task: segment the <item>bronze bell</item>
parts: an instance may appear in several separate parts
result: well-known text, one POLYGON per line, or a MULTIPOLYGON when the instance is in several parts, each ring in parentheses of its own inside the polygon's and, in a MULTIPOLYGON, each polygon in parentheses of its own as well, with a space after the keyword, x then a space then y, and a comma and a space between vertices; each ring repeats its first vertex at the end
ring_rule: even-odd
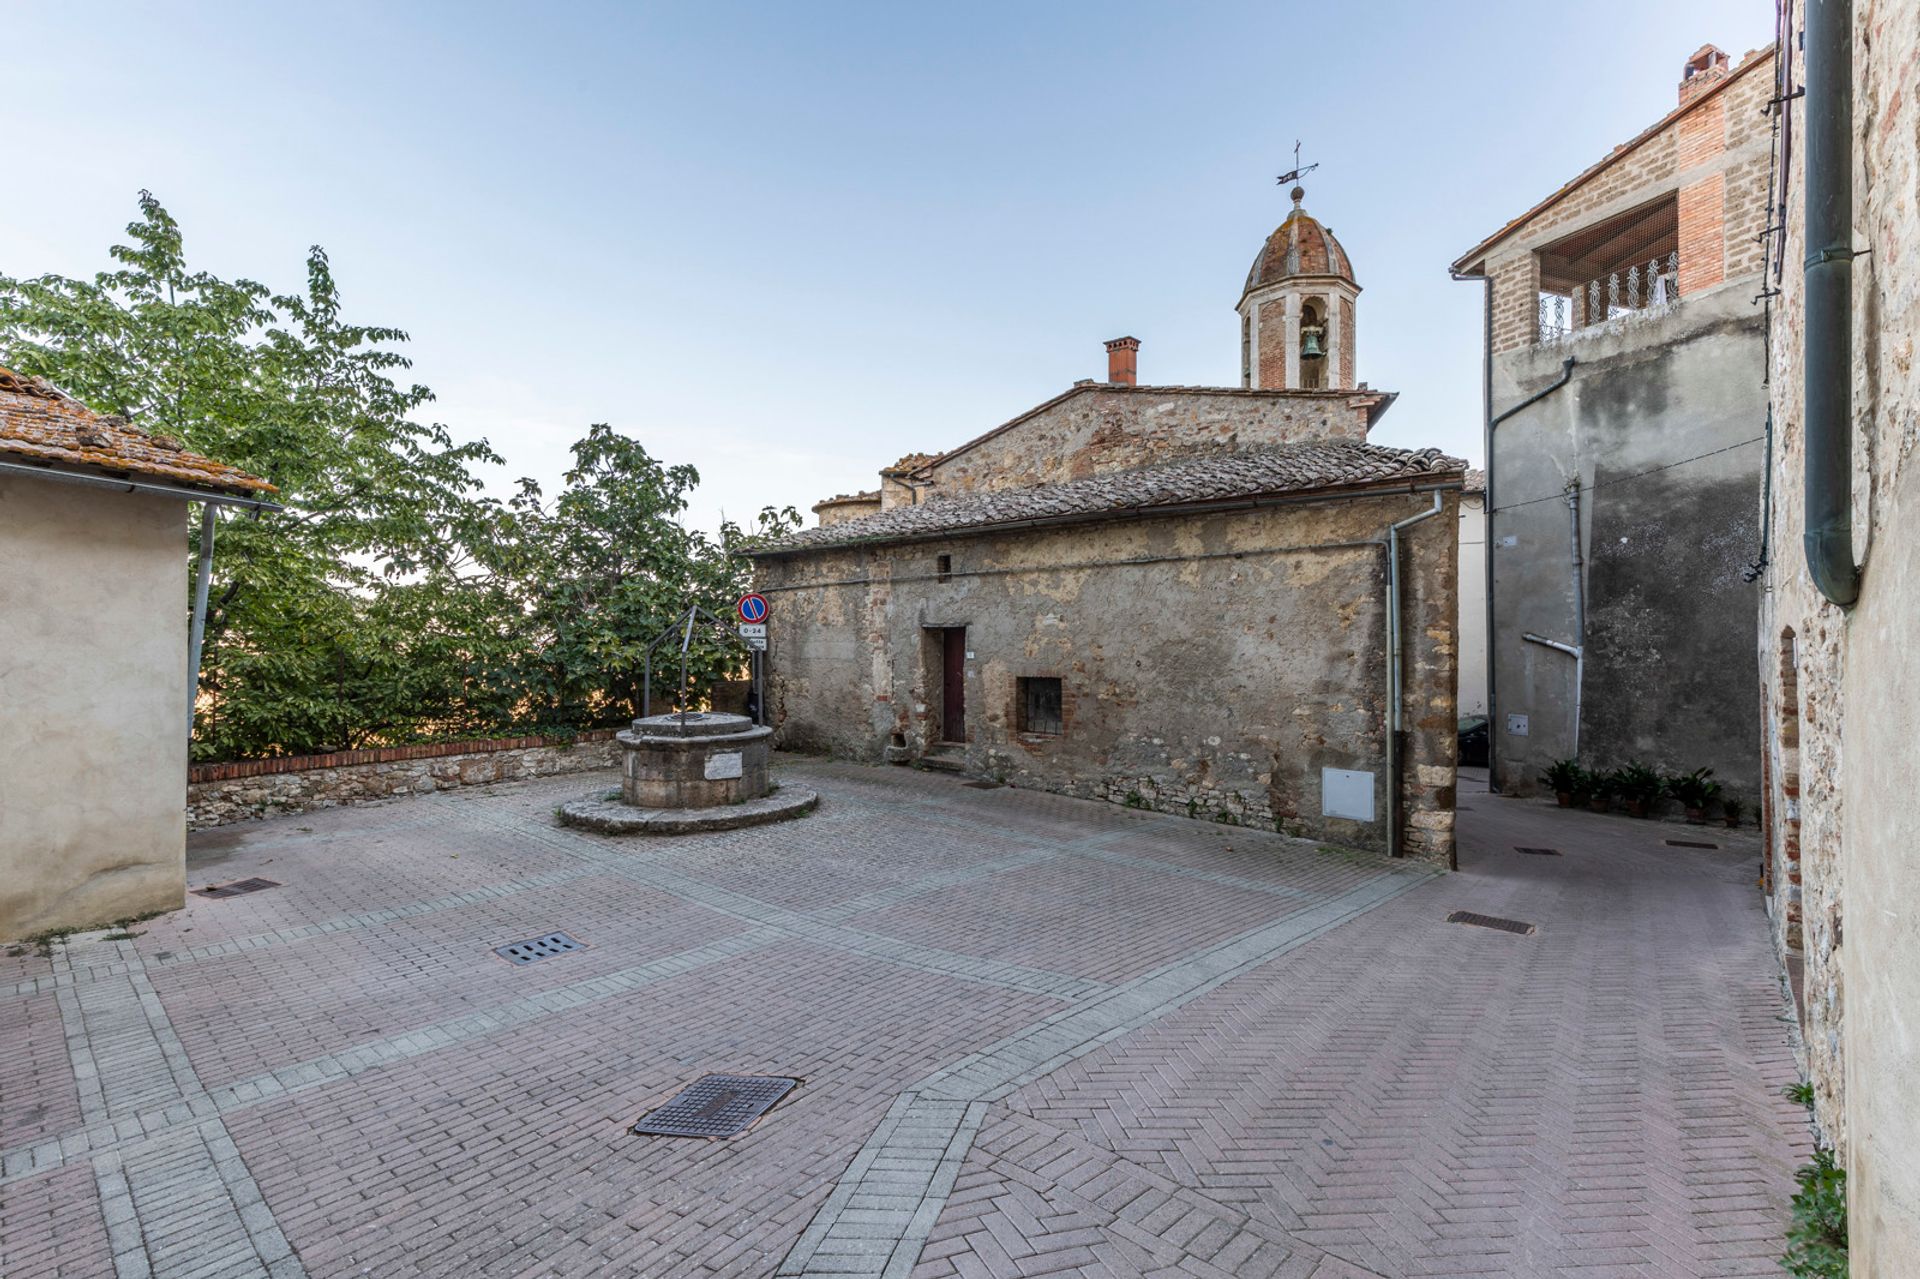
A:
POLYGON ((1322 344, 1323 329, 1319 327, 1308 327, 1303 329, 1303 342, 1302 355, 1308 357, 1315 357, 1322 356, 1326 353, 1322 344))

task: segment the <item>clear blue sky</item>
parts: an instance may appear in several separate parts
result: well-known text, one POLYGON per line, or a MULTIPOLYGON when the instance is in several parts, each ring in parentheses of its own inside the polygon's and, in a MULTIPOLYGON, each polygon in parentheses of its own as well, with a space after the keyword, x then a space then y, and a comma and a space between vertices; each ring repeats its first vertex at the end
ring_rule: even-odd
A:
POLYGON ((18 5, 9 10, 8 197, 0 203, 0 272, 91 274, 150 187, 181 221, 202 267, 295 288, 309 243, 328 248, 353 318, 409 329, 416 376, 440 393, 432 416, 507 455, 496 489, 527 473, 551 485, 587 424, 605 420, 703 474, 694 523, 873 485, 874 471, 906 452, 947 448, 1104 369, 1103 338, 1138 335, 1142 382, 1229 385, 1238 382, 1236 299, 1250 261, 1288 203, 1274 180, 1304 138, 1309 208, 1341 236, 1360 276, 1359 377, 1402 395, 1373 438, 1479 456, 1480 289, 1446 277, 1452 258, 1671 107, 1684 57, 1709 40, 1738 57, 1771 37, 1769 0, 1143 4, 742 4, 18 5))

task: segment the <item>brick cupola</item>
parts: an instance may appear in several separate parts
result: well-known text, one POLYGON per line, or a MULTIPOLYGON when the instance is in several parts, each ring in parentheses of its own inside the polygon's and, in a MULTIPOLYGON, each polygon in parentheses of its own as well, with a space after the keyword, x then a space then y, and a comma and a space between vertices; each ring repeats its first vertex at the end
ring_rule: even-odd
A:
POLYGON ((1292 190, 1293 210, 1265 242, 1250 271, 1238 308, 1242 321, 1242 386, 1259 389, 1317 390, 1354 388, 1357 285, 1349 258, 1332 232, 1304 209, 1304 189, 1296 186, 1292 190))

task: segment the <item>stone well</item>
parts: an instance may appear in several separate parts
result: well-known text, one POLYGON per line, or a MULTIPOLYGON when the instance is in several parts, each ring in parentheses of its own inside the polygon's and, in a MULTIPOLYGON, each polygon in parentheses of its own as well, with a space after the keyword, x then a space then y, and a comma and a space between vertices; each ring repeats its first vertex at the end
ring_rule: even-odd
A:
POLYGON ((686 715, 668 714, 633 720, 632 728, 616 735, 623 752, 622 798, 627 804, 647 808, 710 808, 758 798, 768 793, 768 768, 772 727, 754 725, 745 715, 692 711, 686 715))
POLYGON ((801 787, 773 787, 769 779, 772 728, 753 724, 747 716, 713 711, 642 717, 616 736, 623 758, 622 789, 573 800, 560 808, 561 822, 610 834, 670 834, 731 829, 805 815, 817 805, 818 795, 801 787))

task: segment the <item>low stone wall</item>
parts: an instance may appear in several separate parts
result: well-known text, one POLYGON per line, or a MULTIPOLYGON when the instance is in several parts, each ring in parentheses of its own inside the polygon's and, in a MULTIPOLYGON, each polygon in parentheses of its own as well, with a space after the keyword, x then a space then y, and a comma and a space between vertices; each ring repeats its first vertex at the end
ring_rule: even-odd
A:
POLYGON ((254 818, 413 795, 466 786, 617 767, 621 753, 611 729, 587 731, 570 740, 536 736, 441 743, 191 766, 187 794, 187 825, 193 830, 254 818))

